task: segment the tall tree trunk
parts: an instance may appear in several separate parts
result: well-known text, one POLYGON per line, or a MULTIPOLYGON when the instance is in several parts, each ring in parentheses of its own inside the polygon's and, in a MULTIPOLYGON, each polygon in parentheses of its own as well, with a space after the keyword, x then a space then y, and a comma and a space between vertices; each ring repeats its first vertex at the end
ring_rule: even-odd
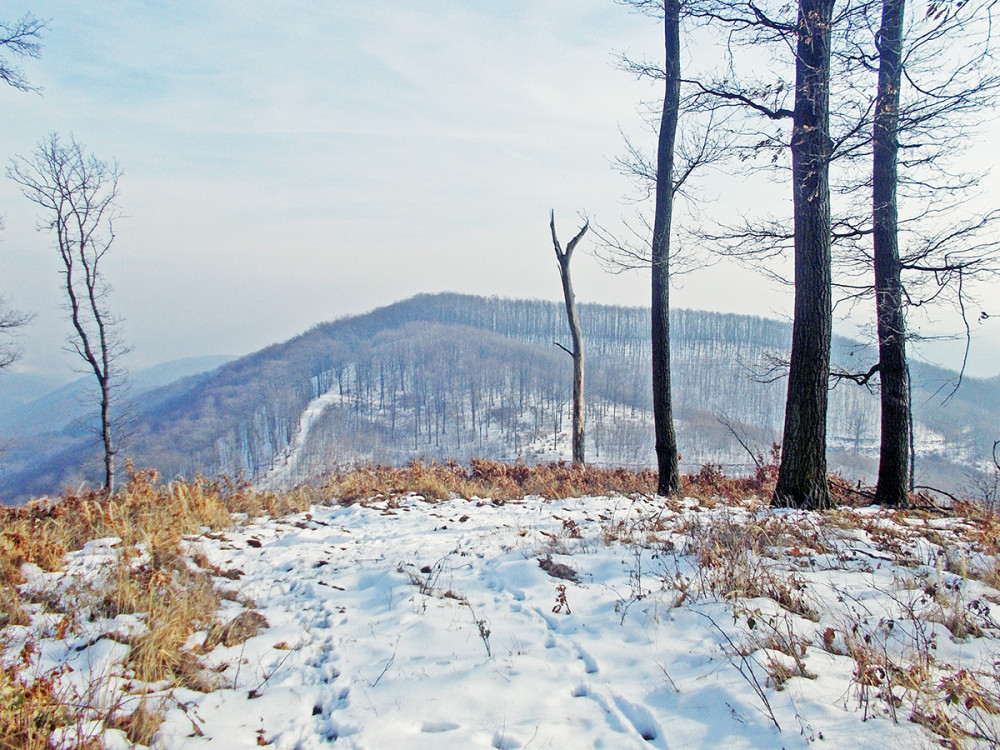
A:
POLYGON ((910 467, 910 409, 904 310, 898 242, 898 225, 896 192, 898 143, 897 138, 900 93, 902 72, 901 55, 905 0, 883 0, 881 28, 877 38, 880 59, 877 99, 873 136, 873 245, 881 388, 881 440, 876 502, 890 507, 907 504, 910 467))
POLYGON ((100 383, 101 393, 100 399, 102 432, 101 436, 104 453, 104 465, 105 469, 104 492, 109 498, 115 491, 115 481, 114 458, 116 451, 114 447, 111 420, 111 402, 110 384, 105 377, 100 383))
POLYGON ((828 171, 831 143, 828 132, 829 118, 830 28, 834 0, 800 0, 796 62, 796 89, 792 141, 795 267, 795 295, 793 335, 780 470, 773 500, 779 506, 826 508, 831 502, 827 483, 826 442, 827 399, 832 321, 831 227, 828 171))
POLYGON ((669 276, 670 240, 674 190, 674 152, 680 105, 680 0, 664 0, 665 71, 665 91, 658 140, 654 222, 651 253, 651 332, 654 429, 658 471, 658 492, 662 495, 676 494, 680 484, 676 438, 672 414, 669 337, 669 276))
POLYGON ((550 225, 553 243, 559 267, 572 342, 573 378, 572 429, 572 460, 575 465, 582 465, 585 461, 585 426, 584 393, 585 361, 583 336, 570 275, 570 260, 577 244, 589 228, 589 221, 584 225, 563 251, 557 237, 554 220, 554 211, 550 211, 550 225))

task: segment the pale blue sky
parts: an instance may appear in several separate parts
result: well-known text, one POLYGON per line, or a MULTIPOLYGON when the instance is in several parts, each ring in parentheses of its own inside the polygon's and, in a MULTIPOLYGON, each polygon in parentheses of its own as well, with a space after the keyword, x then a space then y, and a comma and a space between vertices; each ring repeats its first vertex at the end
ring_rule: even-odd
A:
MULTIPOLYGON (((4 6, 3 18, 10 21, 26 11, 50 21, 41 58, 23 66, 31 82, 44 88, 41 96, 0 89, 0 160, 29 152, 50 131, 74 136, 98 156, 120 161, 122 220, 107 271, 135 367, 199 354, 244 354, 341 315, 358 313, 426 290, 559 299, 560 287, 547 229, 548 209, 554 207, 564 242, 576 231, 579 210, 610 224, 629 209, 621 203, 629 184, 609 167, 621 148, 619 126, 640 135, 636 105, 658 91, 613 68, 615 50, 658 59, 662 40, 659 26, 606 0, 414 0, 250 2, 243 0, 40 2, 4 6)), ((39 315, 23 339, 25 369, 69 368, 61 350, 67 328, 60 310, 58 266, 49 237, 34 231, 37 213, 9 180, 1 179, 0 206, 8 227, 0 236, 0 290, 20 309, 39 315)), ((790 314, 790 296, 745 271, 714 269, 688 275, 672 297, 674 305, 781 317, 790 314)), ((645 274, 607 275, 590 256, 573 262, 578 297, 586 301, 646 305, 648 284, 645 274)), ((1000 337, 992 328, 975 361, 979 375, 1000 372, 1000 337)), ((721 206, 749 201, 743 181, 720 182, 708 196, 721 206)))

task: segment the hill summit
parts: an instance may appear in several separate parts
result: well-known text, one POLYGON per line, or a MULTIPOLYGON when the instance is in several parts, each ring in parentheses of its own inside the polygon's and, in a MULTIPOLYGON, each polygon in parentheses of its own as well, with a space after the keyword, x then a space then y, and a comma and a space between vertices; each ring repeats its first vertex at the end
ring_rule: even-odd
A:
MULTIPOLYGON (((418 296, 363 314, 321 324, 294 338, 144 395, 122 454, 167 476, 237 474, 272 487, 291 486, 348 465, 478 457, 535 462, 568 458, 571 359, 554 344, 570 341, 562 305, 555 302, 490 298, 448 293, 418 296)), ((722 464, 730 473, 752 470, 756 454, 765 455, 781 433, 785 385, 782 377, 760 377, 770 363, 788 357, 790 325, 764 318, 675 309, 671 318, 671 351, 678 438, 684 471, 692 471, 704 464, 722 464)), ((643 468, 653 463, 648 309, 582 303, 580 310, 587 350, 587 457, 596 464, 643 468)), ((920 478, 955 490, 989 453, 1000 405, 1000 382, 969 380, 945 406, 937 392, 955 373, 916 364, 913 373, 920 478)), ((878 441, 878 395, 850 382, 832 390, 829 424, 831 466, 861 479, 872 476, 878 441)), ((97 461, 83 438, 55 455, 38 454, 3 479, 7 499, 49 492, 90 479, 97 461)), ((846 370, 867 370, 875 354, 860 344, 840 337, 834 341, 834 357, 846 370)))

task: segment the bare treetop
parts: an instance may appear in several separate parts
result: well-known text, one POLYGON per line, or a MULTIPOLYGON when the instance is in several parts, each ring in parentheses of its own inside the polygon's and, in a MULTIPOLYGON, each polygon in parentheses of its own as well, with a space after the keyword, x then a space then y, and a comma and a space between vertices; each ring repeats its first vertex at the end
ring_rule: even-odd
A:
POLYGON ((29 84, 21 68, 14 61, 19 59, 40 57, 41 48, 41 35, 46 26, 46 22, 39 20, 30 14, 26 14, 11 24, 0 22, 0 79, 20 91, 38 91, 39 89, 29 84))
POLYGON ((85 153, 84 146, 71 137, 66 145, 54 132, 46 138, 30 158, 14 157, 8 168, 8 176, 20 185, 24 196, 46 211, 38 229, 56 231, 60 250, 69 267, 74 262, 70 252, 85 253, 98 260, 106 253, 114 239, 114 221, 121 216, 117 205, 118 181, 123 173, 117 162, 106 162, 85 153), (79 243, 76 248, 70 239, 75 231, 79 243))

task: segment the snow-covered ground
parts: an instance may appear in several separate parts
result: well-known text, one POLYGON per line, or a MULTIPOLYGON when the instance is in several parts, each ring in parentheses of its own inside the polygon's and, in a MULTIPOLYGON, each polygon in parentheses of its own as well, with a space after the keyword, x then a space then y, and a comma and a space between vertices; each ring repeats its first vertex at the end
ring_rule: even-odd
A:
MULTIPOLYGON (((662 498, 591 497, 550 501, 535 498, 503 504, 474 499, 430 503, 413 496, 361 505, 314 507, 309 514, 247 523, 223 534, 188 540, 190 554, 200 553, 239 580, 220 579, 220 585, 239 591, 270 626, 240 645, 218 646, 203 658, 223 687, 208 694, 177 688, 153 692, 168 708, 153 745, 162 748, 246 748, 263 744, 284 750, 328 748, 784 748, 933 748, 941 738, 908 719, 923 699, 885 664, 916 665, 925 644, 942 679, 963 669, 980 680, 1000 669, 1000 594, 977 581, 949 573, 948 548, 960 518, 897 524, 873 508, 852 513, 843 527, 813 514, 664 502, 662 498), (767 555, 741 557, 722 547, 705 555, 703 542, 725 528, 764 533, 773 543, 767 555), (716 587, 727 571, 711 567, 717 561, 739 560, 788 597, 716 587), (978 632, 958 638, 937 619, 936 592, 950 592, 953 611, 973 619, 978 632), (872 660, 866 667, 857 655, 867 645, 872 660)), ((94 622, 94 635, 44 643, 43 666, 69 660, 76 680, 114 672, 127 649, 107 634, 137 626, 132 617, 94 622)), ((93 576, 114 549, 112 540, 92 544, 72 557, 68 576, 93 576)), ((968 546, 960 563, 969 569, 990 563, 968 546)), ((996 732, 996 717, 975 707, 966 711, 996 732)), ((109 747, 128 747, 121 734, 111 730, 104 735, 109 747)), ((36 572, 26 586, 43 587, 49 575, 36 572)), ((231 619, 240 609, 233 603, 219 620, 231 619)))

